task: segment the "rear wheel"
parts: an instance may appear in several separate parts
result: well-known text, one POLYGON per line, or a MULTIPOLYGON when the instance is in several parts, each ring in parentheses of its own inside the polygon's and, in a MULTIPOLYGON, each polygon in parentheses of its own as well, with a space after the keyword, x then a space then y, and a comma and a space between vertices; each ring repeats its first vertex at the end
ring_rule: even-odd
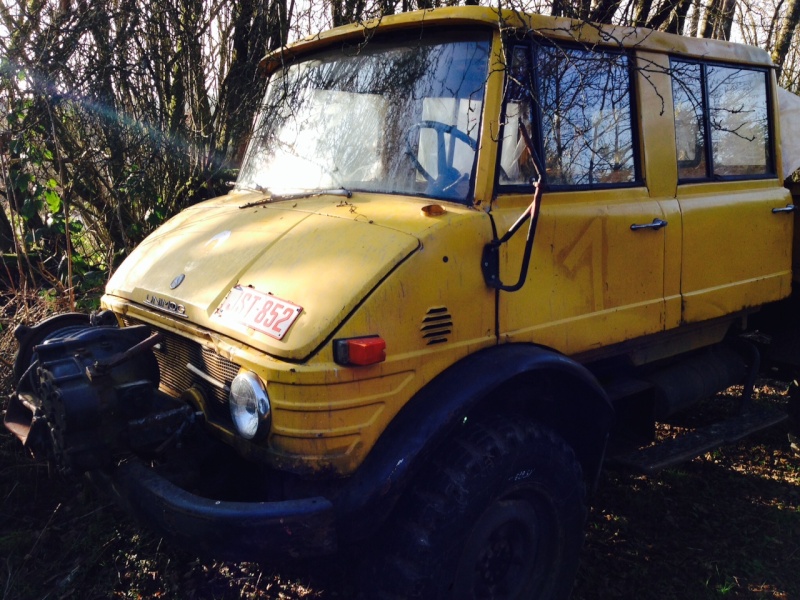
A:
POLYGON ((370 597, 377 586, 385 598, 516 600, 568 598, 577 567, 586 514, 585 489, 580 466, 571 448, 550 429, 517 419, 499 417, 488 423, 467 424, 430 464, 388 524, 381 552, 384 556, 380 569, 373 572, 370 597))

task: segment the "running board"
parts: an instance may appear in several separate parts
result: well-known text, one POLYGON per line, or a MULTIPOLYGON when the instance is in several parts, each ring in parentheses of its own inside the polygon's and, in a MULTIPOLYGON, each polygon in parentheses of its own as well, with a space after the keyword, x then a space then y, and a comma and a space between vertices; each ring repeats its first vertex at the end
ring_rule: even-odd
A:
POLYGON ((789 415, 785 412, 773 409, 753 408, 745 414, 698 429, 655 445, 623 454, 607 457, 607 466, 624 468, 648 475, 652 475, 662 470, 690 460, 704 453, 720 447, 738 442, 749 435, 779 424, 788 419, 789 415))

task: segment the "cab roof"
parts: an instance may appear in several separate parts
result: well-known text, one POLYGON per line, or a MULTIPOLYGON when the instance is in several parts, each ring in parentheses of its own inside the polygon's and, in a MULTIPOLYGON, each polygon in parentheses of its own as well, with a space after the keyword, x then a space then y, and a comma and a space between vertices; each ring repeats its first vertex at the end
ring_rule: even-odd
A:
POLYGON ((597 24, 579 20, 480 6, 455 6, 407 12, 334 28, 305 38, 268 54, 262 61, 262 67, 271 72, 282 64, 289 57, 330 45, 334 41, 368 40, 376 31, 399 31, 419 28, 424 25, 425 29, 448 28, 454 25, 486 27, 506 32, 531 32, 540 37, 563 42, 642 50, 694 58, 773 67, 770 55, 765 50, 752 46, 718 40, 688 37, 656 31, 650 29, 597 24))

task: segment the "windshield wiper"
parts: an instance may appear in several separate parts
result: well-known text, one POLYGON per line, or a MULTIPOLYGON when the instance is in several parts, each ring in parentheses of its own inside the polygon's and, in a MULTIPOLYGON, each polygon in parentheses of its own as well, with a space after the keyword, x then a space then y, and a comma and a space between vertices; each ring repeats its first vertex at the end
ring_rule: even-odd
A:
MULTIPOLYGON (((299 199, 322 196, 326 195, 341 196, 348 198, 352 198, 352 192, 344 188, 333 188, 335 189, 310 190, 289 194, 273 194, 265 198, 238 206, 242 209, 258 206, 273 202, 299 199)), ((265 193, 270 193, 265 187, 260 189, 265 193)))
POLYGON ((236 187, 243 190, 252 191, 264 194, 271 194, 270 189, 258 184, 253 184, 252 186, 242 185, 236 184, 236 187))

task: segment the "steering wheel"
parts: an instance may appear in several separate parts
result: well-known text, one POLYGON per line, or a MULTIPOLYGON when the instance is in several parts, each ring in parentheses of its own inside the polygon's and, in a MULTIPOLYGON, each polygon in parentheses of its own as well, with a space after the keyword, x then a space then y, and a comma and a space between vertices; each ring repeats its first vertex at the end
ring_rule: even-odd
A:
POLYGON ((454 155, 447 156, 445 140, 445 134, 449 134, 469 146, 473 151, 477 151, 477 141, 455 126, 432 120, 423 120, 410 126, 406 135, 406 152, 410 158, 414 167, 428 183, 428 189, 430 193, 441 193, 450 191, 464 176, 459 170, 452 166, 454 155), (438 176, 434 177, 421 165, 412 145, 412 132, 422 129, 433 129, 437 134, 437 168, 438 176))

